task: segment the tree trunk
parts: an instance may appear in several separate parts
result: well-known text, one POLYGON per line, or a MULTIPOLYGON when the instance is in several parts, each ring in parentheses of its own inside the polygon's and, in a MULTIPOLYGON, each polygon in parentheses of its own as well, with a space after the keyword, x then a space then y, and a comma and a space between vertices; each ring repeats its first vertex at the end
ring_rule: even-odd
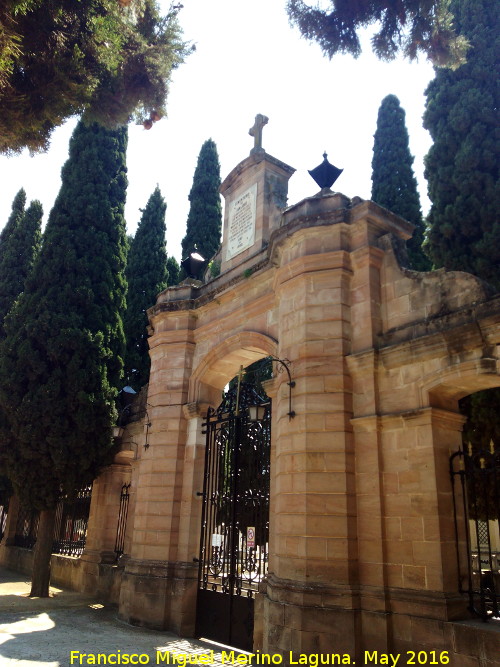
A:
POLYGON ((37 539, 33 559, 32 582, 30 597, 49 597, 50 569, 50 565, 53 542, 53 538, 56 510, 54 508, 41 511, 40 516, 37 539))

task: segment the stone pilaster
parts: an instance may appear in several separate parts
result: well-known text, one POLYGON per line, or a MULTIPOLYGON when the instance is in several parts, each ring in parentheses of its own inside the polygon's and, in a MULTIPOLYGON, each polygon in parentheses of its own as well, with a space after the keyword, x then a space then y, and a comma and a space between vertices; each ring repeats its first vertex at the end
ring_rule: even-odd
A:
POLYGON ((264 650, 271 652, 318 652, 334 645, 338 651, 354 654, 357 599, 356 584, 356 530, 353 447, 350 419, 352 415, 351 386, 344 359, 348 351, 350 321, 349 292, 351 273, 349 258, 320 228, 300 231, 292 242, 282 247, 275 282, 279 327, 279 357, 292 360, 294 419, 288 418, 288 388, 285 374, 276 374, 273 405, 271 553, 267 592, 264 601, 264 650))
MULTIPOLYGON (((189 310, 189 300, 179 299, 175 289, 163 296, 163 304, 150 315, 154 333, 150 340, 150 351, 152 363, 147 406, 149 419, 148 448, 141 451, 138 471, 131 553, 126 562, 120 598, 120 617, 133 623, 156 628, 169 628, 181 634, 192 632, 191 622, 184 626, 185 613, 177 613, 180 599, 184 604, 186 581, 192 579, 193 563, 179 560, 179 546, 181 534, 181 515, 187 428, 187 421, 183 407, 187 400, 194 348, 193 331, 196 319, 189 310), (177 600, 174 613, 171 605, 177 600), (171 307, 172 300, 177 302, 171 307)), ((189 292, 196 288, 187 287, 189 292)))

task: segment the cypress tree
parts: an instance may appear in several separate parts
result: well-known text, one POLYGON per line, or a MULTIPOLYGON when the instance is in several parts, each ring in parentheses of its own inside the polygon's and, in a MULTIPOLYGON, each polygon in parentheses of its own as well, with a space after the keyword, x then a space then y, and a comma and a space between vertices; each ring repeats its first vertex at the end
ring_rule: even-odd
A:
POLYGON ((3 335, 3 320, 24 288, 26 279, 33 266, 35 258, 39 250, 41 239, 41 223, 43 212, 40 202, 34 200, 19 219, 17 225, 3 243, 0 258, 0 336, 3 335))
POLYGON ((405 112, 400 105, 399 99, 394 95, 388 95, 383 100, 379 109, 376 131, 374 137, 374 144, 372 164, 372 200, 407 220, 415 226, 413 237, 406 243, 411 268, 421 271, 430 270, 430 262, 423 252, 424 228, 416 180, 412 168, 413 158, 410 153, 408 132, 405 123, 405 112))
MULTIPOLYGON (((500 51, 499 4, 488 0, 454 0, 452 7, 455 14, 457 31, 468 39, 471 46, 467 56, 467 62, 455 71, 437 70, 435 79, 428 85, 424 125, 429 131, 434 142, 426 158, 426 175, 432 204, 428 219, 429 225, 428 243, 429 253, 437 267, 471 272, 500 290, 500 225, 497 212, 500 207, 498 109, 500 105, 500 68, 498 57, 500 51)), ((460 401, 461 410, 469 418, 464 427, 464 439, 478 449, 488 447, 491 440, 499 447, 500 443, 500 390, 496 389, 476 393, 460 401)))
POLYGON ((127 269, 128 291, 128 300, 125 321, 126 348, 125 369, 128 382, 138 389, 148 381, 150 365, 146 328, 148 324, 146 310, 155 303, 157 294, 167 287, 167 257, 165 243, 166 226, 165 221, 166 204, 157 186, 145 208, 129 250, 127 269))
POLYGON ((8 220, 4 227, 0 233, 0 252, 3 252, 3 244, 17 226, 24 214, 26 199, 26 192, 21 188, 14 198, 10 215, 8 220))
POLYGON ((168 283, 169 286, 174 286, 179 283, 180 267, 175 257, 172 256, 167 259, 168 283))
POLYGON ((467 62, 455 71, 437 70, 435 79, 428 85, 424 125, 429 131, 434 142, 426 158, 426 176, 432 204, 428 218, 429 227, 428 244, 429 252, 436 266, 473 273, 500 289, 500 223, 497 219, 500 206, 499 169, 500 160, 499 149, 498 109, 500 105, 500 67, 498 57, 500 50, 500 5, 490 0, 455 0, 452 6, 456 17, 457 30, 469 40, 471 46, 467 56, 467 62))
POLYGON ((2 438, 0 458, 6 460, 8 474, 22 503, 41 512, 34 562, 31 595, 48 596, 55 507, 61 493, 72 493, 95 478, 112 443, 112 426, 116 418, 115 397, 122 370, 121 352, 124 342, 121 314, 125 306, 125 238, 124 207, 126 188, 125 154, 127 142, 127 128, 110 130, 80 122, 70 142, 69 158, 62 170, 62 186, 48 220, 42 247, 20 298, 5 320, 6 337, 0 346, 0 405, 8 421, 10 438, 2 438))
POLYGON ((209 260, 218 250, 221 238, 222 216, 219 189, 221 183, 219 159, 215 142, 210 139, 204 142, 200 151, 193 179, 193 184, 189 195, 190 209, 188 216, 186 234, 182 242, 182 259, 187 257, 194 251, 195 246, 204 259, 209 260))
MULTIPOLYGON (((7 314, 24 288, 26 279, 33 266, 35 258, 40 246, 41 232, 42 207, 38 201, 32 202, 29 208, 24 212, 26 197, 25 191, 21 189, 14 199, 12 213, 5 229, 7 230, 1 245, 0 256, 0 340, 5 337, 4 320, 7 314)), ((0 439, 8 428, 5 415, 0 407, 0 439)), ((0 474, 0 488, 4 489, 5 493, 11 489, 10 481, 0 474)), ((0 447, 0 469, 5 473, 6 466, 0 447)))

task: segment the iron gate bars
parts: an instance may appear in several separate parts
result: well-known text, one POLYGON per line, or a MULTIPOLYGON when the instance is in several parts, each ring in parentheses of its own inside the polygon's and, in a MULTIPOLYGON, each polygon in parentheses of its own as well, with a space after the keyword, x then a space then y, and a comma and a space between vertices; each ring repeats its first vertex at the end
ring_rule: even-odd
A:
POLYGON ((4 505, 0 505, 0 543, 2 539, 4 534, 6 525, 8 513, 8 500, 4 505))
POLYGON ((266 576, 268 561, 270 444, 271 424, 270 399, 260 396, 252 385, 240 382, 226 394, 220 406, 215 410, 209 408, 205 425, 206 445, 202 522, 200 541, 198 609, 197 620, 198 630, 204 636, 244 649, 250 641, 253 630, 253 602, 259 583, 266 576), (227 630, 227 635, 209 635, 215 617, 227 630), (253 405, 265 408, 260 419, 252 420, 248 411, 253 405))
POLYGON ((116 555, 116 559, 117 561, 124 552, 124 548, 126 528, 131 484, 129 483, 123 485, 121 490, 119 511, 116 538, 114 551, 116 555))
POLYGON ((500 450, 495 452, 492 442, 489 450, 473 450, 471 445, 453 454, 450 458, 450 471, 453 494, 455 537, 460 592, 468 595, 470 611, 479 616, 485 621, 492 617, 500 617, 500 552, 494 550, 491 531, 492 527, 498 532, 500 517, 500 450), (477 540, 477 550, 473 552, 471 538, 474 532, 477 540), (462 572, 466 573, 464 583, 462 572))
POLYGON ((92 490, 92 485, 88 485, 77 492, 74 498, 70 499, 64 497, 59 500, 56 511, 53 548, 51 552, 71 556, 80 556, 83 552, 85 546, 92 490))
POLYGON ((24 507, 20 507, 17 519, 14 540, 15 545, 23 548, 32 549, 36 542, 39 522, 39 512, 36 510, 31 510, 24 507))
MULTIPOLYGON (((57 504, 55 518, 52 553, 73 556, 80 556, 83 552, 85 546, 92 490, 92 484, 77 491, 73 498, 61 497, 57 504)), ((36 543, 39 521, 39 512, 21 507, 18 516, 14 541, 15 546, 32 549, 36 543)))

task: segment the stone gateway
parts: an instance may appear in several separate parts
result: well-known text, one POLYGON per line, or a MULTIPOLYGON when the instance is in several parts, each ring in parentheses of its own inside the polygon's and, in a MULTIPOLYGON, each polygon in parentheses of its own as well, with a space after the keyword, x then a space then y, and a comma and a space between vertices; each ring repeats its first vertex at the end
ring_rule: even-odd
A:
MULTIPOLYGON (((421 274, 405 268, 404 245, 412 233, 412 225, 374 203, 323 188, 319 194, 284 208, 288 180, 295 170, 261 149, 261 126, 256 124, 256 148, 227 177, 220 188, 226 202, 220 275, 203 283, 188 281, 163 291, 149 310, 151 371, 143 419, 133 420, 121 435, 121 450, 114 464, 95 482, 86 548, 72 583, 84 590, 100 591, 117 603, 122 620, 187 636, 195 635, 205 460, 207 409, 220 406, 223 389, 241 368, 267 356, 288 361, 294 385, 291 397, 294 418, 290 418, 290 389, 286 373, 277 373, 265 383, 271 406, 269 533, 266 576, 260 579, 254 600, 253 651, 282 656, 285 665, 301 656, 344 655, 361 665, 368 654, 369 664, 411 664, 409 654, 446 655, 450 665, 475 664, 479 653, 492 667, 498 663, 499 629, 468 625, 467 600, 459 591, 464 575, 457 563, 448 457, 460 447, 463 418, 458 410, 458 399, 476 391, 499 386, 500 297, 474 275, 440 270, 421 274), (124 551, 117 565, 112 563, 120 489, 132 481, 124 551)), ((15 548, 3 541, 2 560, 13 563, 15 548)), ((214 553, 223 540, 213 537, 214 553)), ((248 523, 239 533, 246 538, 248 523)))

